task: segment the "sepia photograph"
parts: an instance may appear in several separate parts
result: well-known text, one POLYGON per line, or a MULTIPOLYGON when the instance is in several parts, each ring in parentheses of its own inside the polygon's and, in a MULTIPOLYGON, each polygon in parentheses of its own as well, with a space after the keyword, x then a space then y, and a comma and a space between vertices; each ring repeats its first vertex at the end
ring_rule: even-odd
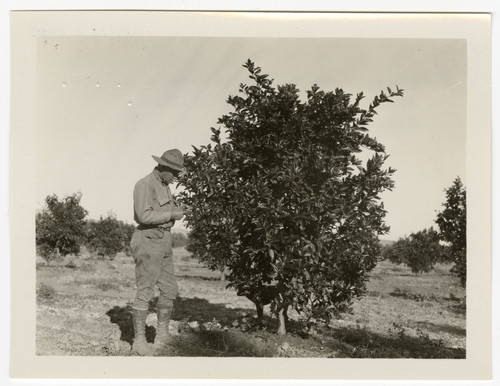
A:
MULTIPOLYGON (((27 288, 12 287, 12 295, 28 301, 27 319, 12 325, 12 342, 20 339, 28 345, 12 347, 12 372, 21 377, 133 377, 122 363, 166 364, 156 374, 141 372, 143 377, 176 378, 262 378, 366 378, 347 375, 338 368, 365 366, 368 377, 395 379, 485 379, 491 375, 491 309, 477 299, 490 299, 489 149, 490 105, 476 106, 476 98, 488 98, 489 17, 484 15, 386 15, 379 18, 329 14, 170 12, 67 12, 15 12, 13 16, 13 64, 29 55, 30 65, 13 66, 13 94, 15 127, 11 134, 11 188, 20 193, 10 207, 20 206, 24 227, 13 225, 13 277, 29 271, 27 288), (231 360, 262 362, 261 370, 218 370, 211 374, 208 367, 231 360), (296 368, 286 373, 272 368, 272 359, 296 368), (96 368, 84 375, 77 367, 77 358, 96 368), (183 368, 185 359, 200 364, 195 372, 183 368), (34 363, 29 372, 20 362, 24 355, 34 363), (410 371, 391 374, 394 362, 410 371), (29 168, 28 178, 18 182, 17 175, 29 168), (395 35, 401 24, 415 27, 395 35), (60 361, 69 364, 64 369, 49 367, 60 361), (105 372, 106 363, 117 364, 105 372)), ((21 314, 19 302, 12 301, 13 318, 21 314)))

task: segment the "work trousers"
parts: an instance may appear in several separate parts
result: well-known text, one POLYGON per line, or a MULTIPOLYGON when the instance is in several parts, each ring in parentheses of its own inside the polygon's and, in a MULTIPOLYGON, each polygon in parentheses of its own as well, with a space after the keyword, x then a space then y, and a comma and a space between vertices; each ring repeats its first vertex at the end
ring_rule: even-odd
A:
POLYGON ((172 237, 170 231, 166 231, 156 228, 149 229, 136 229, 133 235, 130 243, 131 249, 136 265, 135 270, 137 291, 133 306, 136 310, 147 310, 149 305, 150 300, 154 297, 156 285, 160 293, 157 306, 159 309, 173 307, 173 302, 177 295, 178 289, 174 271, 174 267, 172 247, 172 237))

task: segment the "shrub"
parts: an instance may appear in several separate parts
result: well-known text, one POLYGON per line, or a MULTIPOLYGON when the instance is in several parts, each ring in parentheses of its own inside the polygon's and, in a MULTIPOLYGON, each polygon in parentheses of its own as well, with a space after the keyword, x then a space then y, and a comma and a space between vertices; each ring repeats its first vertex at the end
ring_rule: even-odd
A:
POLYGON ((53 299, 56 293, 55 289, 52 287, 43 283, 39 286, 39 287, 37 291, 37 298, 40 300, 49 300, 53 299))
MULTIPOLYGON (((364 292, 368 273, 375 267, 380 251, 378 236, 389 230, 383 221, 385 210, 379 198, 380 192, 393 188, 393 169, 384 167, 387 156, 383 145, 368 134, 367 126, 381 103, 392 102, 391 97, 402 96, 402 89, 382 91, 365 110, 359 106, 364 94, 359 92, 352 102, 351 95, 340 89, 327 92, 314 85, 307 93, 307 101, 301 102, 298 88, 292 84, 274 87, 272 80, 249 60, 243 66, 249 71, 252 85, 241 84, 240 95, 228 97, 228 102, 234 110, 217 121, 225 128, 227 140, 223 141, 220 129, 212 128, 212 143, 193 150, 193 155, 185 155, 186 173, 179 178, 186 189, 180 199, 193 209, 186 214, 186 221, 191 229, 189 249, 212 269, 222 270, 227 266, 229 286, 235 287, 239 295, 246 296, 257 303, 262 303, 266 293, 274 293, 270 299, 272 311, 282 315, 288 307, 320 317, 326 318, 349 309, 353 299, 364 292), (365 152, 369 159, 363 163, 356 155, 365 152)), ((279 333, 286 332, 282 317, 279 333)))
POLYGON ((67 268, 73 269, 78 267, 74 260, 70 260, 65 266, 67 268))

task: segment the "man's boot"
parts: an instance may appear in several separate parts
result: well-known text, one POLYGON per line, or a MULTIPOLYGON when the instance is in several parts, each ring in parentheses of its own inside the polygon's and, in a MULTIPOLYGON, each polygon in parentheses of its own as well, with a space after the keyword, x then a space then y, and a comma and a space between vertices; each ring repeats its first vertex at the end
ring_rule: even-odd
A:
POLYGON ((145 335, 146 320, 148 312, 147 310, 141 310, 133 309, 132 313, 133 317, 134 333, 134 339, 132 347, 132 351, 142 356, 150 356, 154 355, 154 351, 151 346, 147 343, 145 335))
POLYGON ((173 343, 174 339, 169 332, 169 323, 172 312, 172 306, 167 308, 158 308, 157 313, 157 326, 156 335, 154 343, 155 352, 160 353, 169 345, 173 343))

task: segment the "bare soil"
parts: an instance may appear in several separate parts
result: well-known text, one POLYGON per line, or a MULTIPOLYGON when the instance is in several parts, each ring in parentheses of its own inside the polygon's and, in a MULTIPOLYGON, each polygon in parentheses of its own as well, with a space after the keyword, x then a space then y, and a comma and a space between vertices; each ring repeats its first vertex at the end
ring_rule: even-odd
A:
MULTIPOLYGON (((367 294, 354 303, 352 313, 343 315, 329 324, 307 324, 299 315, 292 313, 286 337, 276 336, 277 322, 266 307, 264 327, 257 327, 255 306, 246 298, 237 296, 234 290, 226 288, 227 282, 220 281, 220 273, 211 271, 193 259, 184 248, 176 248, 174 252, 179 291, 170 328, 176 343, 163 354, 169 356, 234 356, 279 357, 382 358, 465 358, 466 327, 465 308, 465 292, 456 278, 449 273, 449 265, 438 265, 431 273, 415 276, 407 267, 397 266, 385 261, 379 263, 371 275, 367 294)), ((130 356, 133 333, 130 306, 135 294, 134 262, 131 256, 119 255, 113 260, 100 260, 87 254, 47 264, 37 257, 37 314, 36 347, 37 355, 120 356, 130 356)), ((154 341, 156 320, 154 300, 150 306, 146 335, 150 342, 154 341)))

